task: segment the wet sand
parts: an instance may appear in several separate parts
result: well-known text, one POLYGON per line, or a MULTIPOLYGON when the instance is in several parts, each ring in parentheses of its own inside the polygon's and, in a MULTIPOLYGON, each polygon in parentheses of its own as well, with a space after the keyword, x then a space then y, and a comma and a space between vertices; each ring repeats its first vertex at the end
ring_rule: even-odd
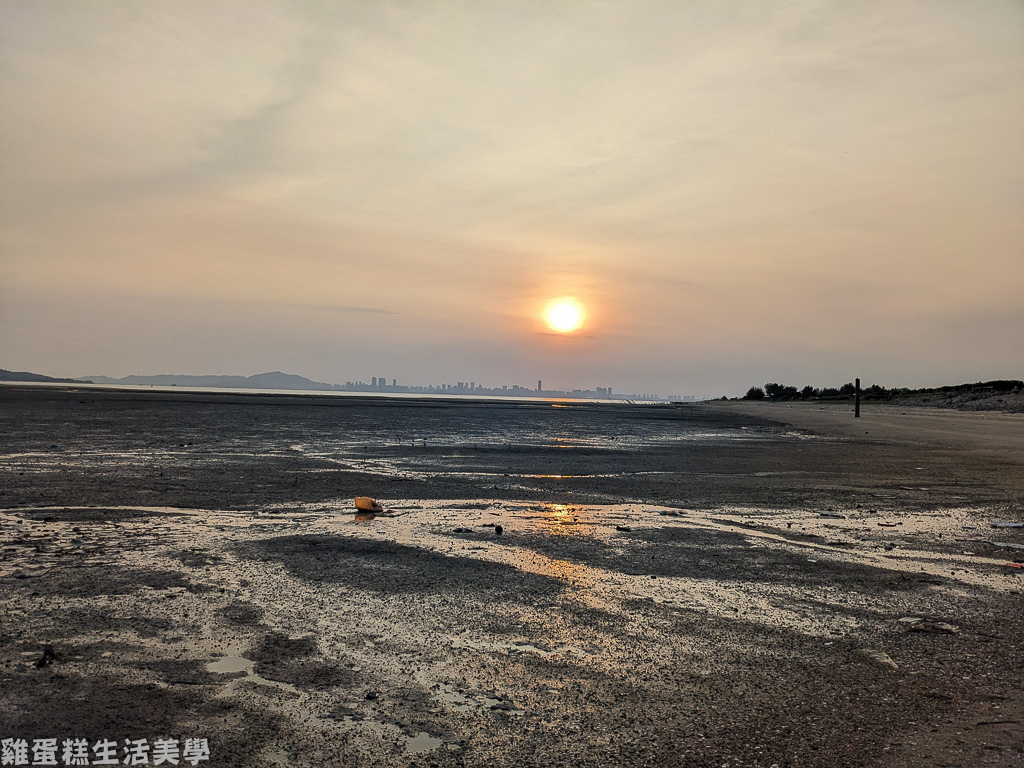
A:
MULTIPOLYGON (((855 418, 850 404, 784 403, 755 403, 733 402, 717 404, 718 409, 767 418, 821 435, 831 435, 858 439, 863 435, 873 440, 897 441, 911 445, 927 445, 990 455, 1001 461, 1011 461, 1024 470, 1024 414, 947 410, 868 403, 862 405, 861 417, 855 418)), ((1009 479, 1024 483, 1024 471, 1009 479)))
POLYGON ((859 421, 844 409, 737 403, 658 407, 329 402, 322 399, 168 394, 0 388, 0 660, 0 738, 209 738, 213 765, 315 765, 1020 766, 1024 761, 1023 572, 1006 564, 1024 559, 1024 531, 991 524, 1024 520, 1024 416, 867 409, 859 421), (384 500, 393 513, 357 521, 350 498, 365 493, 384 500))

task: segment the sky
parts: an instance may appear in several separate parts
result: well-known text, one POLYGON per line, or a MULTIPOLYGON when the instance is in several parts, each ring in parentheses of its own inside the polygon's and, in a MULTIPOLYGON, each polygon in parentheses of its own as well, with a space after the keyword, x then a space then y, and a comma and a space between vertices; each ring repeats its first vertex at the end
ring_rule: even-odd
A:
POLYGON ((1019 0, 964 2, 652 2, 457 2, 119 2, 8 0, 0 5, 0 368, 63 376, 177 373, 247 375, 277 369, 332 383, 382 376, 411 384, 469 381, 569 389, 611 386, 615 391, 731 396, 768 381, 831 387, 852 380, 915 387, 1024 376, 1024 5, 1019 0), (574 333, 554 333, 540 314, 557 297, 575 297, 587 319, 574 333))

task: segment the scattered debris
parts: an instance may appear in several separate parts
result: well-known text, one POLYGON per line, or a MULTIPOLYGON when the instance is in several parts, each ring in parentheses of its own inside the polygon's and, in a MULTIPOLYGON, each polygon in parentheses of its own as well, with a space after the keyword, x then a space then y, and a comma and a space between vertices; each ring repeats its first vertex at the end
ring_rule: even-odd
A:
POLYGON ((383 507, 378 504, 375 500, 369 497, 355 497, 355 506, 357 510, 368 512, 381 512, 385 511, 383 507))
POLYGON ((860 649, 860 653, 876 663, 890 668, 894 670, 899 670, 898 666, 889 655, 884 652, 872 649, 860 649))
POLYGON ((937 633, 946 634, 958 634, 958 629, 952 625, 945 622, 939 622, 920 617, 906 617, 898 620, 906 626, 908 631, 937 633))
MULTIPOLYGON (((357 520, 362 519, 373 519, 372 515, 395 517, 401 516, 408 513, 405 511, 398 512, 393 509, 386 509, 373 499, 369 497, 355 497, 356 514, 357 520), (370 517, 361 518, 360 515, 370 515, 370 517)), ((420 507, 403 507, 403 510, 422 508, 420 507)))
POLYGON ((991 542, 992 545, 997 547, 1013 549, 1024 550, 1024 545, 1020 544, 1011 543, 1003 542, 991 542))
POLYGON ((1005 566, 1008 567, 1016 569, 1024 569, 1024 564, 1007 562, 1009 563, 1005 563, 1005 566))
POLYGON ((1024 523, 1015 522, 1007 521, 994 521, 991 523, 991 527, 996 528, 1024 528, 1024 523))

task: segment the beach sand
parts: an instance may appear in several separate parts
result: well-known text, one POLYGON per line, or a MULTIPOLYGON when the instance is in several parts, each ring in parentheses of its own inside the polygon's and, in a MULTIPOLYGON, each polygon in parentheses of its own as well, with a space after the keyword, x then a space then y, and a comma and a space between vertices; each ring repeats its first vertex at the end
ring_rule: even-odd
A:
POLYGON ((404 403, 265 396, 135 393, 8 386, 0 389, 0 738, 208 739, 212 765, 553 766, 1018 766, 1024 763, 1024 577, 1024 530, 992 523, 1024 521, 1024 416, 870 406, 857 421, 847 407, 750 403, 636 407, 404 403), (372 519, 355 519, 353 496, 373 495, 392 511, 372 519))

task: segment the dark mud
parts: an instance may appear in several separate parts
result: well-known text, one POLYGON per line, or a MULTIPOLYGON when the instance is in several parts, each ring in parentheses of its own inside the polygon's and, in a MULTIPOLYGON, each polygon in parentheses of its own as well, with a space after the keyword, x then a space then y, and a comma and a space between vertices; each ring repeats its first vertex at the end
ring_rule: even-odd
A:
POLYGON ((0 738, 209 738, 214 766, 470 766, 1019 766, 1024 764, 1024 578, 1006 564, 1022 557, 1023 529, 992 529, 991 520, 1021 520, 1024 479, 1014 453, 889 431, 882 436, 795 425, 769 409, 753 415, 721 407, 486 404, 1 387, 0 409, 0 738), (396 514, 356 523, 350 509, 354 494, 379 496, 396 514), (911 630, 915 617, 951 625, 953 632, 911 630))
POLYGON ((0 495, 1 506, 103 505, 227 509, 250 509, 331 500, 361 494, 391 499, 466 498, 529 499, 567 503, 633 500, 708 509, 724 504, 810 507, 862 503, 881 509, 918 509, 959 499, 997 504, 1024 490, 1019 464, 922 443, 862 437, 854 440, 805 432, 760 417, 691 405, 641 406, 588 404, 488 403, 315 397, 104 391, 69 392, 7 385, 0 389, 0 425, 8 455, 0 495))

